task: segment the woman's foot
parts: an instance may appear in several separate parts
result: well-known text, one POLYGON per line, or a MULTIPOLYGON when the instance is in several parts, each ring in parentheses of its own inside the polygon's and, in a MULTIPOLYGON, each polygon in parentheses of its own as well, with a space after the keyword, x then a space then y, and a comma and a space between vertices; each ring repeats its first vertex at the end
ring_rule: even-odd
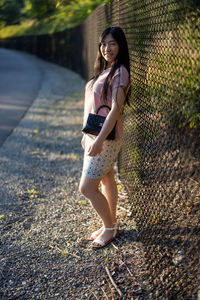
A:
POLYGON ((103 225, 101 228, 95 231, 90 235, 88 239, 92 241, 96 239, 102 232, 104 228, 103 225))
POLYGON ((104 228, 101 234, 98 235, 96 239, 92 242, 91 246, 94 248, 100 248, 104 247, 110 243, 119 233, 119 232, 116 226, 112 228, 104 228))
MULTIPOLYGON (((102 232, 104 230, 104 226, 101 227, 101 228, 93 232, 88 238, 88 239, 92 241, 96 239, 102 232)), ((116 230, 117 228, 117 232, 116 237, 119 233, 119 231, 118 228, 117 223, 114 222, 114 226, 116 230)))

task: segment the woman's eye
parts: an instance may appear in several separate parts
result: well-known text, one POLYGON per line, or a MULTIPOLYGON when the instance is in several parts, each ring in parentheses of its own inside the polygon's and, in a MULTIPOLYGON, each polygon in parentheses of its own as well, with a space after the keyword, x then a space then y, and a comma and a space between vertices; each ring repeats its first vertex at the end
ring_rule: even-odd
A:
POLYGON ((103 43, 101 43, 101 47, 112 46, 116 46, 116 43, 114 42, 110 43, 107 43, 109 44, 103 43))

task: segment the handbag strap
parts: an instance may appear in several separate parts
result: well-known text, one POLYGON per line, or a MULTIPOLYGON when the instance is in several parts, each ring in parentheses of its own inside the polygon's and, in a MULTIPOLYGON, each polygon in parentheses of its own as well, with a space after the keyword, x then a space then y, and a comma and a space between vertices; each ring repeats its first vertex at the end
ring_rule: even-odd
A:
POLYGON ((112 109, 108 106, 106 105, 103 105, 99 106, 99 107, 96 111, 96 113, 97 115, 101 108, 102 109, 104 107, 108 108, 110 110, 112 109))

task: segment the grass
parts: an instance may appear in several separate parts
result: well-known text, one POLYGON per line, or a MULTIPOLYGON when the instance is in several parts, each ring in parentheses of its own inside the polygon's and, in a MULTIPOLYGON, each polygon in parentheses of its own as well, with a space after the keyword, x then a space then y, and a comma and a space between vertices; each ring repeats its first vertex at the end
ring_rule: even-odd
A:
POLYGON ((33 35, 51 34, 58 31, 62 31, 68 28, 78 25, 79 23, 72 20, 71 19, 68 23, 67 18, 66 20, 60 19, 56 17, 55 18, 51 17, 51 18, 44 19, 39 21, 35 20, 26 20, 21 23, 21 24, 17 25, 7 26, 1 29, 0 30, 0 38, 8 38, 16 36, 33 35))

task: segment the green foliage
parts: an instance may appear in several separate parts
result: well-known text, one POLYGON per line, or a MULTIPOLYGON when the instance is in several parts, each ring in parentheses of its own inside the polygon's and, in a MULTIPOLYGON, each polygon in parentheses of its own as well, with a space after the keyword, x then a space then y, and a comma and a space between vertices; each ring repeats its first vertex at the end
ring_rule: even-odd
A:
POLYGON ((108 4, 106 5, 110 4, 111 1, 109 0, 104 0, 104 3, 108 4))
MULTIPOLYGON (((100 4, 105 1, 101 0, 25 0, 25 5, 21 13, 21 24, 14 26, 7 26, 0 30, 0 37, 3 38, 15 36, 39 34, 52 33, 66 29, 77 25, 84 21, 85 18, 100 4)), ((2 27, 6 24, 2 23, 2 27)), ((7 1, 5 0, 0 0, 1 1, 7 1)))
POLYGON ((56 10, 57 2, 58 1, 46 0, 26 0, 25 3, 25 7, 24 11, 26 15, 27 16, 34 19, 40 20, 50 15, 56 10))
POLYGON ((199 28, 200 20, 198 11, 187 16, 184 24, 179 25, 176 32, 176 40, 171 42, 172 51, 170 50, 162 56, 154 58, 155 62, 154 71, 147 74, 147 79, 150 86, 151 101, 149 104, 149 109, 155 114, 160 115, 159 122, 166 126, 183 127, 188 127, 194 129, 200 128, 200 88, 199 84, 200 72, 200 67, 199 63, 200 59, 200 50, 199 28), (160 84, 158 78, 162 78, 164 84, 160 84), (177 40, 181 40, 181 44, 177 44, 177 40), (169 87, 167 83, 170 79, 169 87), (175 52, 179 55, 174 55, 175 52), (182 45, 183 51, 181 48, 182 45))
POLYGON ((78 0, 74 1, 67 1, 59 2, 57 6, 57 10, 53 18, 59 20, 59 23, 63 28, 67 21, 68 22, 73 26, 79 24, 84 21, 84 20, 98 5, 102 3, 102 0, 78 0))
POLYGON ((21 9, 22 8, 22 4, 20 1, 16 0, 0 0, 0 28, 4 27, 4 26, 12 24, 16 24, 19 22, 21 9))

